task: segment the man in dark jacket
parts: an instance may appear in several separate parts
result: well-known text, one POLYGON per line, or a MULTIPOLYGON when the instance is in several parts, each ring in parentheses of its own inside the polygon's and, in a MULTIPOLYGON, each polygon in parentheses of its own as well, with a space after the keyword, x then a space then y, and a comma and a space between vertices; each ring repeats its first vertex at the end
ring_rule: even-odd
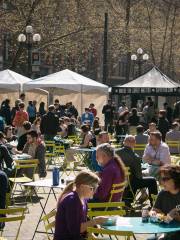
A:
POLYGON ((102 114, 104 114, 104 123, 105 121, 104 129, 105 131, 109 130, 107 131, 112 132, 113 119, 114 117, 115 108, 116 107, 112 106, 112 104, 111 100, 108 100, 108 102, 105 106, 104 104, 102 111, 102 114))
MULTIPOLYGON (((6 205, 6 194, 8 190, 8 179, 6 174, 4 174, 6 173, 0 170, 0 209, 5 209, 6 205)), ((0 229, 3 229, 5 225, 3 222, 0 222, 0 229)), ((4 217, 5 216, 0 214, 0 217, 4 217)))
POLYGON ((7 125, 11 125, 11 111, 10 107, 9 103, 10 105, 10 100, 8 99, 6 99, 3 103, 1 107, 1 116, 4 117, 5 121, 7 125))
POLYGON ((40 128, 41 133, 44 134, 44 139, 47 140, 53 140, 54 136, 56 136, 59 128, 59 120, 58 116, 54 114, 55 109, 54 105, 50 105, 48 109, 48 113, 43 116, 41 121, 40 128))
POLYGON ((123 146, 120 150, 115 153, 120 156, 126 167, 128 167, 130 171, 130 184, 132 188, 133 193, 135 194, 138 188, 139 189, 148 188, 149 195, 149 199, 152 206, 152 201, 151 194, 157 195, 158 191, 157 190, 157 184, 155 178, 151 177, 142 177, 141 162, 141 160, 139 156, 135 153, 134 153, 133 149, 136 143, 135 141, 135 137, 131 135, 130 135, 126 137, 124 141, 124 148, 123 146))
POLYGON ((2 170, 6 172, 8 176, 11 176, 13 167, 13 160, 11 155, 8 149, 5 145, 4 142, 5 142, 4 135, 1 131, 0 134, 0 170, 2 170))

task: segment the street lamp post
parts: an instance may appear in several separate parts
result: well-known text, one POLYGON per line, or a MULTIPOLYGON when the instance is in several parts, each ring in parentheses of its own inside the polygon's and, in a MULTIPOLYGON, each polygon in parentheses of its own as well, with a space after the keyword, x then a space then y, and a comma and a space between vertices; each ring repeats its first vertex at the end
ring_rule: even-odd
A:
POLYGON ((131 56, 131 60, 138 64, 138 73, 140 77, 142 73, 142 66, 143 62, 147 61, 149 59, 149 55, 147 53, 143 54, 143 50, 142 48, 138 48, 137 50, 137 54, 132 54, 131 56))
POLYGON ((36 33, 37 34, 33 34, 33 27, 31 25, 27 25, 25 30, 25 34, 21 33, 22 34, 19 34, 18 38, 18 42, 27 48, 28 55, 28 59, 27 61, 28 65, 28 69, 27 73, 28 77, 31 77, 32 69, 31 54, 32 56, 32 49, 34 42, 36 45, 39 41, 40 43, 41 38, 40 34, 36 33))

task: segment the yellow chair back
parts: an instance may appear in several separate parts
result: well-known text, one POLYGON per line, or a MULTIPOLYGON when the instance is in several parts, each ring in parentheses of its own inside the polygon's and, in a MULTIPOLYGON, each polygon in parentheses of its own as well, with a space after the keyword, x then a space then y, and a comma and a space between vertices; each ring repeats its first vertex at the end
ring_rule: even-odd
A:
POLYGON ((114 184, 113 183, 112 188, 110 192, 110 195, 109 202, 111 202, 114 194, 120 193, 124 193, 123 192, 127 184, 127 182, 125 181, 123 182, 118 184, 114 184))
POLYGON ((49 240, 51 239, 49 235, 49 230, 53 231, 53 229, 55 226, 55 219, 56 211, 55 209, 53 210, 43 217, 42 219, 44 223, 45 228, 48 240, 49 240))
MULTIPOLYGON (((0 215, 5 215, 4 217, 0 217, 0 222, 9 222, 20 221, 20 222, 15 238, 15 240, 17 240, 19 235, 20 230, 22 223, 22 222, 25 218, 25 210, 26 212, 27 208, 20 207, 22 208, 12 208, 4 209, 0 209, 0 215)), ((3 234, 3 230, 0 230, 1 232, 1 238, 3 234)))
POLYGON ((96 228, 90 227, 87 229, 88 235, 88 240, 102 240, 102 239, 102 237, 95 237, 94 234, 107 235, 110 237, 103 238, 104 239, 108 240, 112 239, 111 237, 121 236, 126 237, 127 240, 130 240, 131 236, 132 237, 135 239, 133 232, 129 231, 122 231, 108 230, 100 228, 96 228))
POLYGON ((88 208, 89 208, 88 212, 88 216, 91 218, 99 216, 116 216, 116 215, 120 216, 124 216, 126 214, 125 210, 121 209, 125 206, 125 203, 123 202, 106 202, 102 203, 88 203, 88 208))

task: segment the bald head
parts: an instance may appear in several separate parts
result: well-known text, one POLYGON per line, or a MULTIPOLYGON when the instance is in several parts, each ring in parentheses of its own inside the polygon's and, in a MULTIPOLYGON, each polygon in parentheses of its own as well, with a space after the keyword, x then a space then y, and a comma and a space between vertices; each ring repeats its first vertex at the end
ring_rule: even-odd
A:
POLYGON ((135 138, 133 135, 129 135, 125 137, 124 142, 123 144, 125 144, 123 145, 131 148, 135 148, 134 147, 136 143, 135 138))

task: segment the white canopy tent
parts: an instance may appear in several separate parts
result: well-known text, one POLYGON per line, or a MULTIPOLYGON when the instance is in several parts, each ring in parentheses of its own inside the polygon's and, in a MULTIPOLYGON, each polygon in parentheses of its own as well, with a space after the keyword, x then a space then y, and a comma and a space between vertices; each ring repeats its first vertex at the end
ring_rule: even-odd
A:
MULTIPOLYGON (((14 105, 15 100, 19 98, 20 93, 22 92, 22 85, 28 82, 32 80, 31 79, 15 72, 11 70, 7 69, 6 70, 0 71, 0 101, 1 103, 4 99, 9 98, 11 101, 11 105, 14 105)), ((28 100, 32 100, 36 99, 39 103, 39 101, 43 101, 47 102, 47 98, 48 92, 40 89, 36 89, 36 90, 31 91, 27 94, 26 98, 26 102, 27 104, 28 100)))
POLYGON ((108 86, 105 85, 90 79, 67 69, 62 71, 51 74, 44 77, 39 78, 26 83, 23 86, 24 91, 39 88, 49 91, 49 103, 52 103, 53 99, 60 97, 60 101, 62 105, 67 102, 72 101, 77 108, 80 114, 82 113, 84 108, 89 106, 90 102, 94 103, 98 111, 98 115, 102 120, 101 110, 102 112, 102 107, 105 103, 107 99, 108 93, 108 86))

